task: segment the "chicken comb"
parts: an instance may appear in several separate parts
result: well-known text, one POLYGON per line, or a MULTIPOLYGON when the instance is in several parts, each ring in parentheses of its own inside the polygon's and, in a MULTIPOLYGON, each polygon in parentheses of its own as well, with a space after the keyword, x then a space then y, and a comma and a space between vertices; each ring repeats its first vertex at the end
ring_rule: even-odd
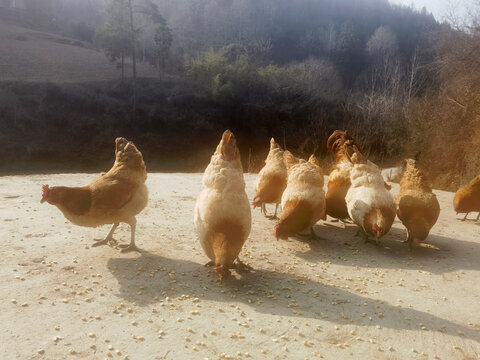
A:
POLYGON ((49 186, 48 184, 44 184, 42 187, 42 197, 45 198, 48 194, 49 190, 49 186))
POLYGON ((349 140, 353 140, 353 139, 347 131, 341 130, 335 130, 330 136, 327 141, 327 150, 332 153, 335 153, 338 146, 343 144, 345 141, 349 140))

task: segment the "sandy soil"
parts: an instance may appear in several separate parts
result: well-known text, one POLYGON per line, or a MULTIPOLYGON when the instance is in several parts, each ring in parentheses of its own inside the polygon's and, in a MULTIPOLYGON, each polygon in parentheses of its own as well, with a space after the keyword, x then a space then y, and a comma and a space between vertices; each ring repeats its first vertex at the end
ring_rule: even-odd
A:
MULTIPOLYGON (((367 244, 354 236, 355 226, 328 222, 317 224, 316 231, 325 240, 309 241, 294 239, 278 242, 271 235, 274 223, 254 210, 252 231, 243 252, 243 259, 256 270, 239 274, 220 285, 212 270, 203 266, 207 261, 193 232, 193 209, 201 184, 201 174, 150 174, 148 180, 151 193, 149 206, 138 216, 137 242, 145 253, 121 254, 118 249, 108 247, 90 248, 93 238, 105 237, 109 226, 93 229, 70 225, 55 207, 39 203, 42 184, 83 185, 96 176, 91 174, 0 177, 0 232, 2 240, 0 272, 0 330, 1 336, 0 359, 217 359, 221 358, 260 359, 478 359, 480 355, 480 222, 457 220, 452 209, 452 193, 436 191, 443 211, 427 242, 439 248, 419 248, 411 253, 403 242, 405 231, 398 221, 383 241, 383 246, 367 244)), ((129 242, 129 226, 121 225, 115 236, 121 242, 129 242)), ((246 175, 248 195, 252 198, 254 175, 246 175)))

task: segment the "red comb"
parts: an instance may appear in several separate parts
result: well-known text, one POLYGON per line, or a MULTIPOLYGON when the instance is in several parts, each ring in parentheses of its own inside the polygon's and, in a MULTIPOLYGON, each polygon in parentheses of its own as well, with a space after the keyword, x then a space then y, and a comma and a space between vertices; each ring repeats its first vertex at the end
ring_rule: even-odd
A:
POLYGON ((46 184, 42 186, 42 197, 46 197, 49 191, 49 186, 50 185, 46 184))

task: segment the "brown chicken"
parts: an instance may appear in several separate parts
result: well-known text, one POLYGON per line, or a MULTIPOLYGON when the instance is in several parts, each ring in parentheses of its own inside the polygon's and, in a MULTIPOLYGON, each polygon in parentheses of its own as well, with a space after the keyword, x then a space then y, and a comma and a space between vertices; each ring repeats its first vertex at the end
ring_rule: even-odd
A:
POLYGON ((314 155, 311 156, 308 162, 304 160, 295 157, 288 151, 284 151, 285 164, 288 171, 288 179, 287 186, 282 196, 282 207, 283 211, 280 220, 274 229, 273 235, 278 239, 287 239, 291 236, 309 231, 312 237, 316 237, 312 227, 321 219, 325 220, 326 216, 325 211, 325 194, 323 189, 324 181, 323 173, 314 155))
POLYGON ((334 218, 342 220, 350 218, 349 216, 345 200, 345 197, 351 184, 350 177, 350 173, 352 166, 346 155, 346 146, 354 144, 353 138, 346 131, 336 130, 332 134, 328 139, 327 144, 327 150, 335 155, 336 159, 336 163, 330 173, 328 180, 328 188, 326 196, 326 214, 334 218))
POLYGON ((105 239, 97 241, 93 246, 109 244, 114 244, 113 233, 121 222, 129 224, 131 228, 131 241, 129 245, 120 245, 122 252, 139 251, 135 243, 136 215, 146 207, 148 199, 148 190, 145 184, 147 174, 142 155, 135 145, 124 138, 117 138, 115 154, 116 158, 113 167, 107 172, 83 187, 72 187, 44 185, 42 195, 41 203, 45 202, 57 206, 67 219, 78 226, 95 227, 107 224, 114 224, 105 239))
POLYGON ((206 169, 203 178, 203 187, 197 200, 194 212, 194 222, 201 245, 206 254, 211 260, 207 265, 215 266, 215 270, 222 281, 231 275, 230 268, 242 269, 248 267, 237 258, 250 232, 251 226, 251 214, 250 205, 245 190, 245 185, 239 151, 236 145, 236 141, 232 132, 226 129, 221 140, 206 169))
POLYGON ((466 213, 466 214, 462 221, 466 221, 467 215, 471 212, 479 212, 476 219, 478 221, 480 217, 480 175, 478 175, 466 185, 458 189, 454 197, 453 203, 456 213, 466 213))
POLYGON ((281 201, 282 194, 286 187, 287 183, 287 170, 284 163, 283 156, 283 151, 279 145, 275 142, 274 138, 271 138, 270 143, 270 150, 266 159, 264 166, 259 173, 255 185, 255 195, 252 204, 254 208, 260 206, 264 215, 272 219, 276 219, 277 210, 278 206, 281 201), (268 216, 264 205, 269 203, 275 203, 275 212, 273 216, 268 216))
POLYGON ((405 170, 400 183, 400 192, 397 196, 397 215, 407 230, 407 241, 410 247, 417 246, 426 239, 431 229, 437 221, 440 211, 439 203, 429 184, 428 180, 423 172, 419 170, 415 160, 409 159, 405 161, 405 170))

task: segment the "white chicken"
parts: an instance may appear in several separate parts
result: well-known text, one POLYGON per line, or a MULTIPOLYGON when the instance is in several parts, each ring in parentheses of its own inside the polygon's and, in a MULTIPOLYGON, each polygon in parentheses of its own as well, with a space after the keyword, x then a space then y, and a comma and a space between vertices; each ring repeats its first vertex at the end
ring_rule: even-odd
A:
POLYGON ((215 270, 221 280, 231 275, 230 269, 234 266, 235 259, 239 266, 246 267, 237 257, 250 232, 251 226, 251 213, 250 206, 245 189, 245 185, 239 151, 236 145, 236 141, 232 132, 226 130, 212 157, 210 162, 205 171, 203 178, 203 188, 197 200, 194 212, 194 222, 202 248, 211 260, 207 265, 215 266, 215 270))
POLYGON ((385 183, 380 170, 375 164, 367 160, 360 152, 356 146, 349 146, 346 153, 353 165, 350 174, 351 185, 345 198, 349 215, 354 222, 358 227, 358 234, 362 233, 367 240, 369 235, 375 236, 377 245, 381 237, 388 233, 392 225, 396 215, 396 204, 393 196, 385 186, 385 183))

